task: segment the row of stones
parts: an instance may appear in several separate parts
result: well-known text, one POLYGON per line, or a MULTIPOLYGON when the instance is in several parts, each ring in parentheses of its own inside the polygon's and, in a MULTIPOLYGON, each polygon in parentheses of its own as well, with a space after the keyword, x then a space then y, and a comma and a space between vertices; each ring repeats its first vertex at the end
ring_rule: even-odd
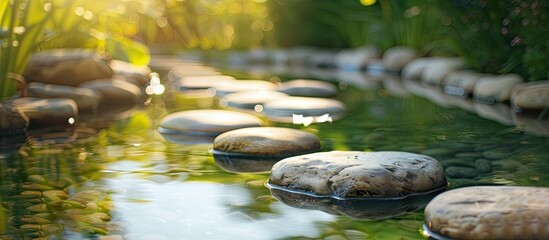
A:
MULTIPOLYGON (((447 183, 442 166, 434 159, 424 155, 402 152, 359 152, 339 151, 304 154, 321 149, 318 138, 312 134, 294 129, 266 127, 260 127, 263 123, 249 114, 247 124, 242 113, 219 110, 193 110, 175 113, 166 117, 161 123, 159 131, 169 134, 177 133, 194 134, 201 132, 217 132, 213 135, 222 133, 214 139, 214 155, 269 157, 281 158, 272 167, 269 182, 276 190, 280 188, 303 193, 347 199, 352 198, 384 199, 404 198, 417 193, 430 193, 434 190, 446 187, 447 183), (240 119, 237 124, 227 127, 227 119, 240 119), (235 130, 223 131, 234 128, 235 130)), ((468 232, 460 228, 467 227, 458 221, 447 220, 456 214, 429 215, 433 212, 440 212, 437 208, 446 208, 446 204, 452 204, 442 200, 442 204, 437 200, 430 204, 426 211, 427 224, 432 231, 452 237, 481 238, 488 236, 501 236, 501 232, 492 232, 484 230, 468 232), (453 234, 443 225, 436 225, 443 221, 458 222, 458 226, 450 227, 460 230, 453 234)), ((462 199, 456 189, 440 196, 450 194, 452 199, 462 199)), ((242 94, 231 92, 217 95, 222 99, 232 94, 242 94)), ((476 187, 471 190, 492 191, 491 188, 476 187)), ((530 235, 535 237, 546 236, 539 231, 530 235)), ((486 200, 479 198, 472 202, 482 203, 486 200)), ((507 187, 493 189, 493 191, 504 191, 507 187)), ((482 228, 491 228, 481 220, 482 228)), ((225 107, 229 106, 229 99, 225 99, 225 107)), ((506 206, 506 202, 499 202, 500 206, 506 206)), ((518 190, 528 191, 529 187, 518 190)), ((481 213, 477 218, 482 219, 481 213)), ((182 86, 186 83, 182 80, 182 86)), ((258 104, 254 102, 248 105, 258 104)))

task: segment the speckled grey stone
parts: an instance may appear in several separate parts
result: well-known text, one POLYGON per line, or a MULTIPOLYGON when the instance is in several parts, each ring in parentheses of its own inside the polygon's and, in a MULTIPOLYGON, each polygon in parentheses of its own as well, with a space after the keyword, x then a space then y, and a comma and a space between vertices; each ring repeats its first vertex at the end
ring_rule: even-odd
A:
POLYGON ((476 186, 457 189, 445 192, 437 196, 425 207, 425 225, 432 231, 443 236, 454 239, 549 239, 549 188, 504 186, 476 186))
POLYGON ((369 152, 347 151, 334 151, 309 154, 287 158, 274 165, 272 169, 269 182, 274 185, 289 189, 323 195, 342 197, 383 197, 387 198, 404 196, 414 193, 420 193, 445 187, 447 184, 444 172, 438 161, 428 156, 404 152, 369 152))

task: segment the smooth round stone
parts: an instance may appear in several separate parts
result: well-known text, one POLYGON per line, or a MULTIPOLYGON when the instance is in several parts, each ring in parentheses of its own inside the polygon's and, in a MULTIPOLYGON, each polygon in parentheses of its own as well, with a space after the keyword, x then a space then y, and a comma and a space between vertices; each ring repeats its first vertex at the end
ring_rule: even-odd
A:
POLYGON ((417 57, 417 51, 411 48, 403 46, 398 46, 387 49, 384 53, 382 60, 383 67, 387 70, 391 71, 395 71, 397 72, 401 70, 405 65, 417 57))
POLYGON ((510 100, 512 90, 514 86, 524 81, 520 75, 514 74, 506 74, 504 75, 487 75, 478 79, 475 85, 473 93, 474 95, 474 99, 480 102, 493 103, 498 102, 502 102, 510 100))
POLYGON ((333 85, 329 83, 321 81, 313 80, 302 79, 294 80, 283 82, 277 90, 278 91, 292 96, 313 97, 334 97, 337 93, 337 88, 333 85))
POLYGON ((128 62, 117 60, 112 60, 109 64, 114 73, 114 78, 125 79, 131 83, 135 84, 139 86, 145 86, 149 79, 149 74, 151 73, 151 69, 147 66, 141 66, 133 64, 128 62))
POLYGON ((472 94, 476 81, 483 75, 480 73, 468 70, 458 70, 449 73, 444 77, 443 84, 443 90, 446 94, 458 96, 463 97, 467 97, 472 94))
POLYGON ((414 59, 407 64, 403 67, 401 73, 402 79, 409 80, 418 80, 422 74, 422 73, 425 68, 432 60, 432 58, 428 58, 424 57, 425 58, 418 58, 414 59))
POLYGON ((236 129, 250 127, 259 127, 263 124, 260 119, 252 115, 243 113, 224 110, 190 110, 173 113, 166 116, 160 122, 158 130, 160 133, 167 134, 195 135, 206 136, 216 136, 224 132, 236 129))
POLYGON ((289 128, 271 127, 255 127, 251 128, 243 128, 223 133, 215 138, 213 148, 216 152, 231 153, 262 156, 276 156, 281 158, 316 151, 320 148, 320 143, 318 137, 313 134, 303 131, 289 128))
POLYGON ((48 99, 26 97, 22 98, 19 98, 13 101, 13 105, 16 110, 21 112, 30 119, 30 126, 45 126, 63 124, 68 125, 74 123, 74 122, 78 115, 78 109, 77 104, 73 99, 59 98, 54 98, 48 99))
POLYGON ((37 82, 33 82, 28 85, 26 89, 26 93, 28 97, 49 98, 68 98, 74 100, 77 104, 80 111, 90 110, 94 110, 99 104, 103 96, 100 93, 90 89, 84 88, 49 84, 45 84, 37 82))
POLYGON ((247 91, 228 94, 218 101, 221 107, 233 108, 234 109, 261 112, 263 111, 263 105, 268 102, 288 97, 288 95, 284 93, 268 90, 263 90, 259 91, 247 91))
POLYGON ((316 119, 311 119, 312 122, 320 122, 321 116, 328 116, 334 120, 340 119, 343 115, 346 108, 344 104, 338 100, 332 99, 301 97, 289 97, 274 101, 269 102, 264 105, 264 112, 267 118, 277 121, 288 122, 294 122, 295 115, 301 115, 301 117, 313 117, 316 119))
POLYGON ((272 83, 267 81, 257 80, 239 80, 229 84, 215 87, 215 96, 222 97, 228 94, 238 92, 249 91, 272 90, 276 90, 276 85, 272 83))
POLYGON ((101 79, 97 80, 89 81, 80 85, 79 87, 93 90, 102 93, 102 103, 111 105, 124 104, 132 104, 137 103, 139 99, 142 95, 142 90, 134 84, 122 80, 112 79, 101 79))
POLYGON ((539 81, 535 82, 523 83, 516 85, 512 90, 511 98, 511 102, 515 108, 522 109, 542 109, 549 108, 549 79, 544 81, 539 81))
POLYGON ((283 188, 326 196, 333 196, 346 198, 357 197, 388 198, 395 198, 404 197, 408 195, 428 192, 446 187, 447 183, 443 168, 436 159, 423 155, 404 152, 370 152, 348 151, 333 151, 302 155, 284 159, 275 164, 272 168, 269 183, 283 188))
POLYGON ((105 59, 102 59, 95 51, 80 49, 76 50, 57 49, 40 52, 31 57, 23 75, 27 82, 41 82, 51 84, 77 86, 81 83, 96 79, 110 78, 113 74, 112 70, 105 59))
POLYGON ((229 85, 235 83, 235 78, 230 76, 220 75, 216 75, 212 76, 195 76, 181 77, 178 82, 180 90, 184 91, 187 90, 197 90, 213 88, 222 87, 220 86, 229 85))
POLYGON ((444 78, 448 73, 464 68, 465 64, 463 60, 459 58, 433 58, 425 68, 422 72, 421 77, 422 81, 431 84, 437 85, 441 85, 444 78))
POLYGON ((442 193, 432 200, 425 209, 425 225, 434 234, 454 239, 549 239, 549 192, 549 188, 504 186, 476 186, 456 189, 442 193))

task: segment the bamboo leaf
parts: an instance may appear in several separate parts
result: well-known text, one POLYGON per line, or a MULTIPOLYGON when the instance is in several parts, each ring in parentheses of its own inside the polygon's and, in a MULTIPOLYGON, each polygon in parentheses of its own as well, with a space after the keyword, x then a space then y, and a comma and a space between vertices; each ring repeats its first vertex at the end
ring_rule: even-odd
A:
POLYGON ((131 39, 122 35, 112 33, 107 35, 107 37, 105 40, 105 50, 111 54, 114 58, 122 60, 138 65, 148 65, 150 61, 150 52, 147 46, 141 43, 131 39))

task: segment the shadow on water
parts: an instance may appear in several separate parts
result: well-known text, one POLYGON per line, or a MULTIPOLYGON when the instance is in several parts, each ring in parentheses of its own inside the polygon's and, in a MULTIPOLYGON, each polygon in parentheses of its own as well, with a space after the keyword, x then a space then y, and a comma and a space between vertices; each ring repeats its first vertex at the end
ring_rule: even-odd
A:
MULTIPOLYGON (((422 204, 394 204, 322 201, 322 205, 310 205, 313 201, 288 202, 288 198, 273 197, 264 184, 269 177, 268 173, 242 173, 234 163, 214 158, 209 152, 211 140, 197 142, 189 139, 166 139, 155 130, 160 119, 169 112, 215 106, 211 97, 191 97, 173 93, 152 99, 143 109, 133 109, 106 121, 97 120, 97 126, 79 126, 59 131, 39 129, 28 133, 27 142, 2 148, 0 155, 0 189, 1 193, 0 234, 2 239, 49 237, 78 239, 95 238, 105 235, 136 239, 166 239, 195 238, 215 239, 240 238, 244 234, 252 239, 315 239, 319 238, 416 239, 423 223, 422 204), (304 207, 324 210, 315 211, 287 206, 282 203, 304 207), (383 213, 370 213, 371 205, 383 213), (360 221, 355 218, 382 219, 374 221, 360 221), (386 214, 386 207, 398 214, 386 214)), ((435 97, 417 96, 397 79, 381 82, 373 78, 333 73, 325 80, 339 87, 340 92, 336 98, 347 105, 347 114, 342 120, 305 126, 267 121, 268 125, 305 129, 318 135, 323 151, 336 150, 378 151, 395 150, 425 154, 436 158, 444 167, 452 188, 474 185, 512 185, 549 186, 548 138, 541 135, 545 125, 525 115, 506 116, 507 111, 496 106, 489 111, 475 107, 473 103, 455 101, 439 106, 432 102, 435 97), (524 124, 506 125, 506 119, 524 124), (470 109, 455 107, 460 104, 470 109), (470 110, 481 110, 484 115, 470 110)), ((235 76, 255 77, 236 71, 226 71, 235 76)), ((276 76, 267 70, 261 78, 268 79, 276 76)), ((282 80, 293 79, 291 75, 275 75, 282 80)), ((268 162, 259 170, 264 170, 273 162, 268 162)), ((317 79, 323 75, 316 72, 317 79)))

